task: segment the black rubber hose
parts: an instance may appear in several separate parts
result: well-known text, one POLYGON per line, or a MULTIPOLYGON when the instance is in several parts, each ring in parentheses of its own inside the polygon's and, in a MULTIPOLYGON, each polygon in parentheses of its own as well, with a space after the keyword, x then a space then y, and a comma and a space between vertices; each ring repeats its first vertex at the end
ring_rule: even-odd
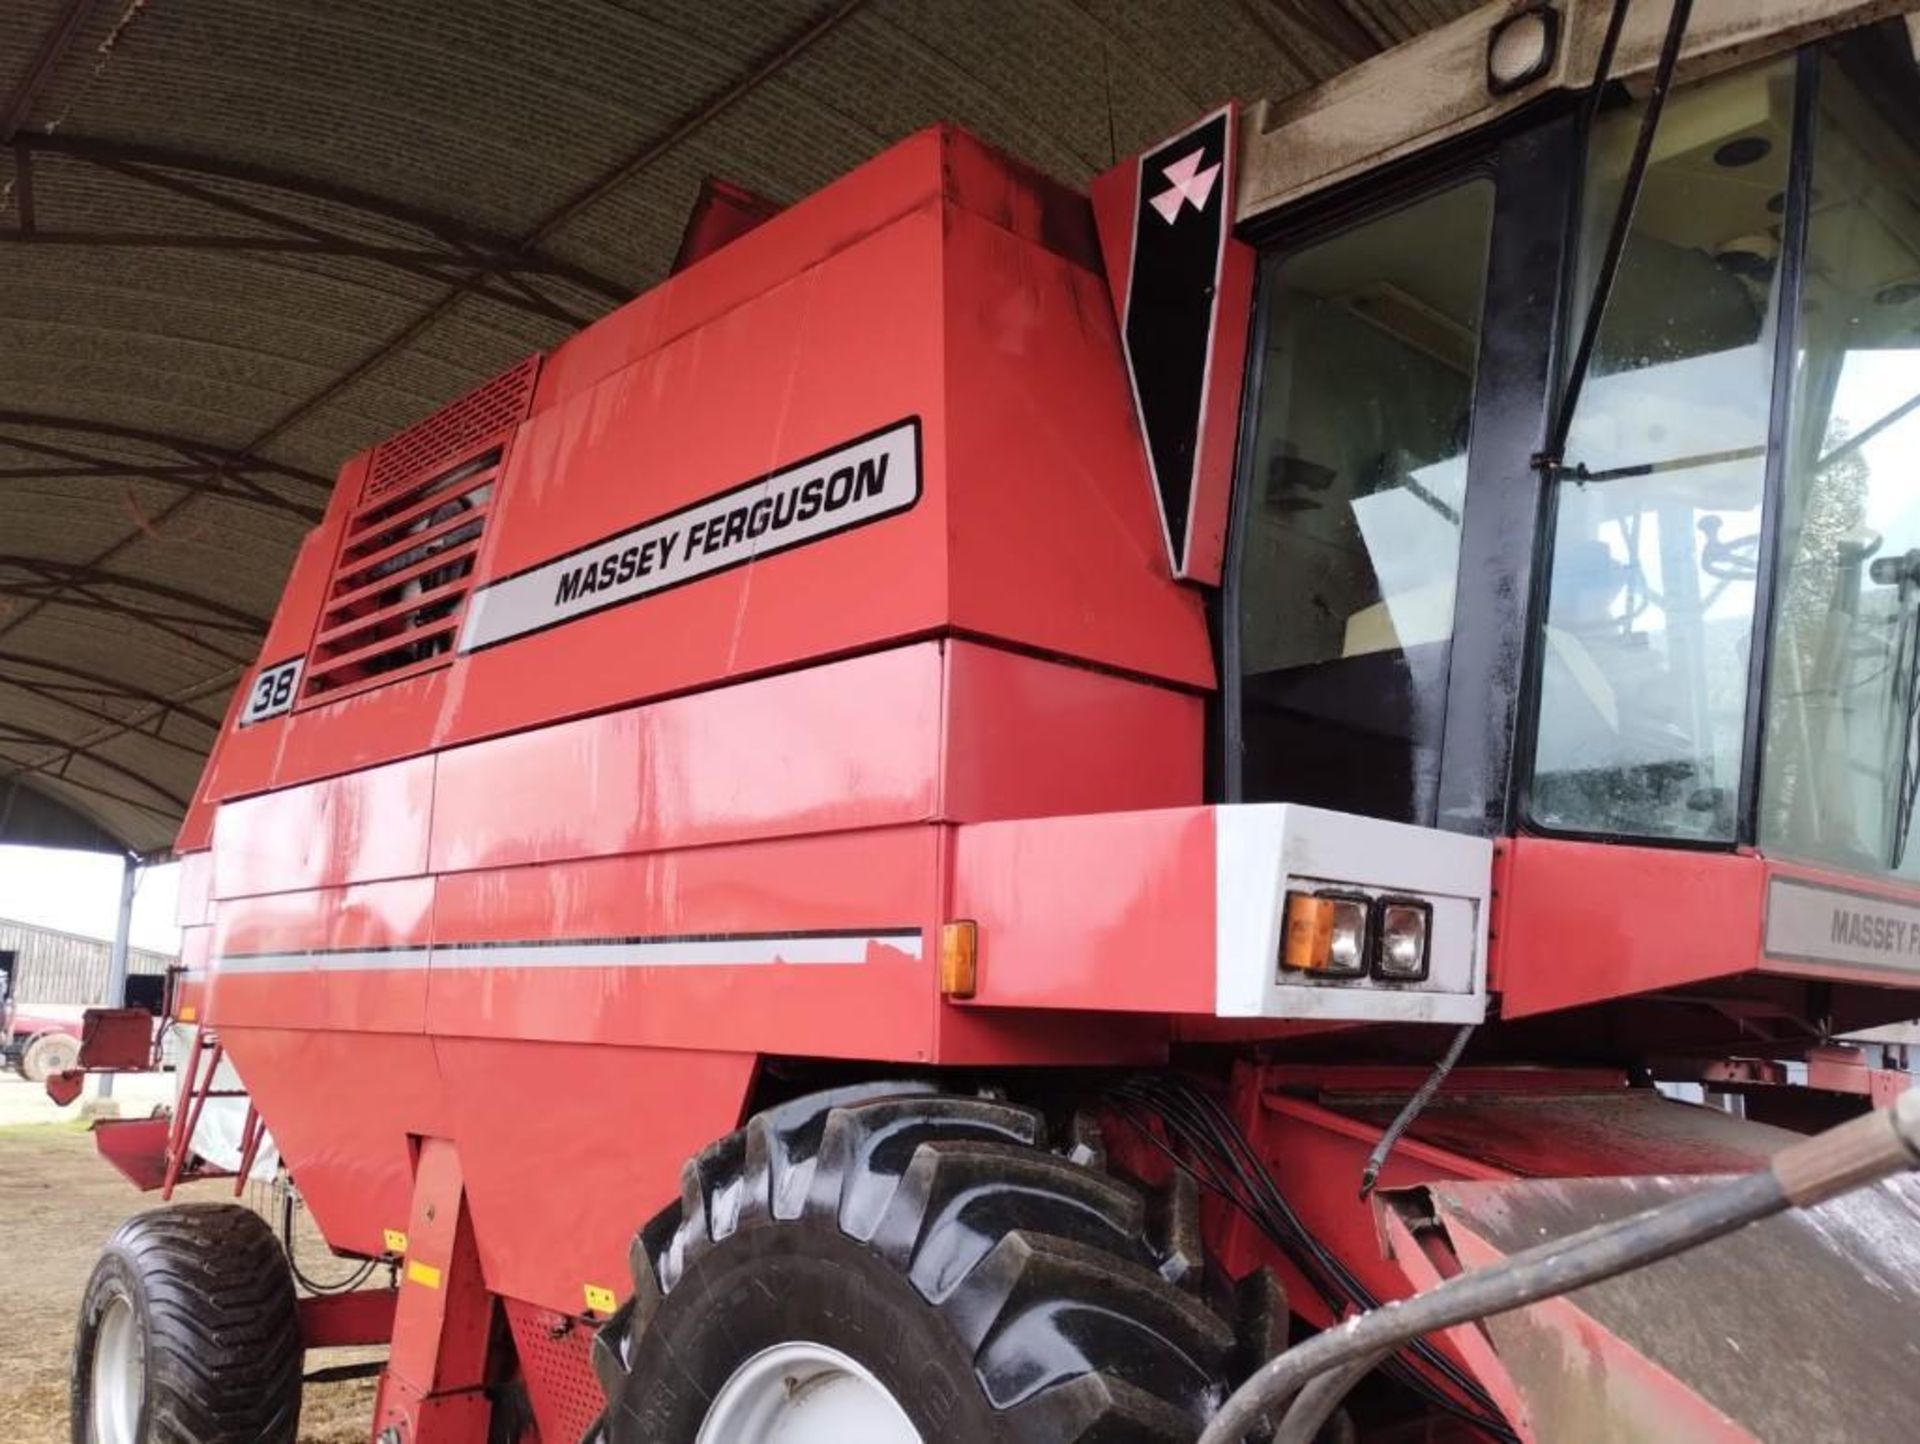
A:
MULTIPOLYGON (((1155 1111, 1202 1162, 1220 1154, 1209 1166, 1226 1168, 1214 1176, 1232 1185, 1227 1198, 1301 1269, 1334 1317, 1378 1307, 1378 1302, 1352 1273, 1307 1231, 1231 1116, 1207 1092, 1176 1076, 1129 1079, 1114 1095, 1117 1099, 1131 1099, 1155 1111)), ((1497 1405, 1476 1380, 1426 1340, 1416 1340, 1407 1347, 1407 1359, 1390 1359, 1384 1367, 1431 1406, 1463 1420, 1493 1440, 1514 1444, 1518 1437, 1500 1420, 1497 1405)))
POLYGON ((1363 1169, 1359 1192, 1363 1201, 1371 1193, 1380 1173, 1399 1139, 1417 1118, 1438 1091, 1456 1064, 1476 1030, 1478 1024, 1467 1024, 1459 1028, 1443 1055, 1420 1087, 1401 1109, 1370 1153, 1363 1169))
MULTIPOLYGON (((1774 1156, 1768 1169, 1660 1206, 1535 1246, 1490 1267, 1456 1276, 1422 1294, 1348 1319, 1263 1365, 1230 1399, 1210 1423, 1197 1444, 1237 1444, 1271 1412, 1326 1375, 1339 1375, 1300 1400, 1323 1420, 1370 1363, 1415 1338, 1565 1293, 1672 1256, 1792 1207, 1807 1208, 1900 1171, 1920 1168, 1920 1091, 1909 1091, 1891 1106, 1794 1143, 1774 1156)), ((1282 1420, 1283 1437, 1310 1438, 1308 1410, 1298 1420, 1282 1420)))
MULTIPOLYGON (((1198 1444, 1240 1444, 1269 1412, 1290 1401, 1308 1382, 1432 1332, 1527 1305, 1662 1259, 1786 1209, 1789 1201, 1778 1177, 1766 1171, 1523 1251, 1497 1265, 1455 1277, 1429 1291, 1346 1320, 1270 1361, 1237 1390, 1204 1431, 1198 1444)), ((1340 1402, 1330 1391, 1316 1391, 1316 1403, 1340 1402)))
POLYGON ((1314 1444, 1326 1422, 1339 1407, 1341 1402, 1363 1377, 1392 1355, 1394 1349, 1387 1347, 1370 1352, 1340 1367, 1321 1374, 1306 1385, 1292 1404, 1274 1435, 1272 1444, 1314 1444))

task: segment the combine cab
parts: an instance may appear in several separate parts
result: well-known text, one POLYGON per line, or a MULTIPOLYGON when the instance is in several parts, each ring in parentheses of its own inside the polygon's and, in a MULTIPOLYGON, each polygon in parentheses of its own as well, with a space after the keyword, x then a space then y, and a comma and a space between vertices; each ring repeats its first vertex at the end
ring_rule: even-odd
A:
POLYGON ((658 289, 346 464, 222 734, 179 840, 187 966, 175 1013, 215 1033, 334 1252, 397 1270, 398 1289, 301 1302, 252 1216, 202 1205, 144 1215, 111 1244, 86 1297, 75 1369, 76 1438, 291 1440, 303 1345, 390 1343, 371 1431, 384 1444, 551 1441, 1309 1440, 1535 1440, 1880 1438, 1914 1406, 1915 1185, 1859 1186, 1914 1160, 1915 1105, 1835 1039, 1920 1014, 1920 255, 1920 97, 1909 3, 1563 3, 1492 5, 1276 110, 1216 112, 1077 195, 950 129, 928 130, 777 215, 761 203, 658 289))

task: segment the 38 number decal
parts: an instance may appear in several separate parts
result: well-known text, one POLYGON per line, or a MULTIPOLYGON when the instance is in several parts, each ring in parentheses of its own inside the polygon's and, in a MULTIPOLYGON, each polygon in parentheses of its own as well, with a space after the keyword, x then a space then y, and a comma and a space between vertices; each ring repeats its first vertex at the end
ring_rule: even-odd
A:
POLYGON ((296 695, 304 658, 297 658, 263 668, 256 674, 239 719, 241 726, 258 722, 290 711, 296 695))

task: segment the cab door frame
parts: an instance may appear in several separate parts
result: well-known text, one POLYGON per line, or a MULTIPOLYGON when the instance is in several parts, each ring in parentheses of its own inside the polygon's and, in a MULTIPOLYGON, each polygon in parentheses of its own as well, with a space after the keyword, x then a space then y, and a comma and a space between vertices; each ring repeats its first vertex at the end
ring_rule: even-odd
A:
POLYGON ((1578 112, 1564 97, 1527 109, 1488 133, 1445 146, 1244 226, 1241 237, 1260 251, 1223 589, 1214 618, 1222 652, 1217 793, 1229 802, 1250 801, 1244 786, 1243 690, 1239 628, 1244 546, 1255 487, 1253 450, 1270 324, 1265 292, 1271 256, 1324 240, 1458 183, 1482 176, 1493 181, 1494 198, 1471 415, 1452 638, 1437 787, 1422 824, 1489 837, 1510 833, 1514 809, 1516 737, 1521 725, 1528 637, 1538 579, 1546 489, 1531 461, 1543 438, 1564 325, 1582 161, 1578 112))

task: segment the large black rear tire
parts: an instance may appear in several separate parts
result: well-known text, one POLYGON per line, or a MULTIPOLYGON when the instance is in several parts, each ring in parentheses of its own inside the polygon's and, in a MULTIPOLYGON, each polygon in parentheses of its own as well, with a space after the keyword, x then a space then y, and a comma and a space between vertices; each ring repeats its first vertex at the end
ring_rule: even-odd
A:
POLYGON ((766 1111, 686 1165, 682 1200, 643 1229, 631 1252, 636 1292, 600 1333, 594 1355, 610 1404, 595 1436, 611 1444, 689 1444, 749 1361, 801 1341, 849 1360, 884 1388, 927 1444, 950 1440, 979 1444, 1172 1444, 1193 1439, 1222 1397, 1235 1339, 1226 1321, 1174 1282, 1190 1265, 1153 1241, 1145 1200, 1133 1186, 1047 1150, 1040 1114, 996 1101, 899 1091, 898 1085, 815 1095, 766 1111))
POLYGON ((72 1364, 70 1391, 73 1444, 292 1444, 297 1435, 303 1357, 292 1276, 284 1252, 266 1221, 242 1206, 223 1204, 177 1204, 134 1216, 112 1235, 92 1273, 83 1300, 72 1364))

